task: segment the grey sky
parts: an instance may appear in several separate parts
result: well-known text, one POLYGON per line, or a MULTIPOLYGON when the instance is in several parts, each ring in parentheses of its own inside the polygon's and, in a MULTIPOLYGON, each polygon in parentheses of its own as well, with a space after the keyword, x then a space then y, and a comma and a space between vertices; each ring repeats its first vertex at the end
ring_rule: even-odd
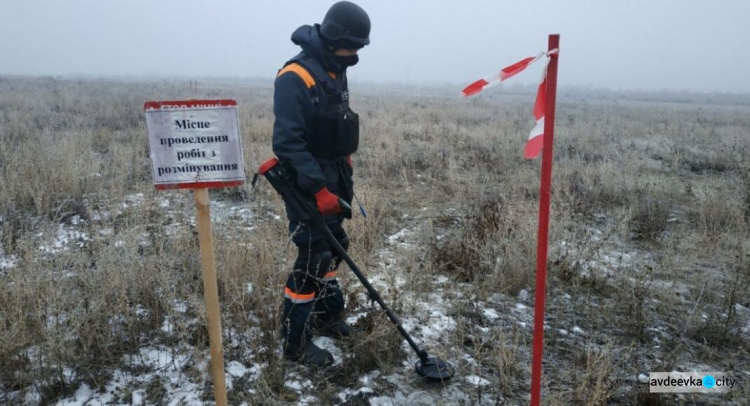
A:
MULTIPOLYGON (((583 0, 579 1, 545 0, 524 1, 486 0, 446 1, 431 0, 354 0, 368 12, 372 20, 371 45, 360 52, 360 64, 350 70, 351 80, 400 83, 449 82, 461 86, 508 64, 546 49, 548 33, 561 33, 560 85, 603 87, 615 89, 750 92, 750 83, 746 73, 750 64, 750 0, 583 0)), ((291 32, 300 25, 319 22, 333 1, 249 0, 196 1, 186 0, 133 0, 123 1, 83 0, 5 0, 0 17, 0 74, 111 75, 147 75, 272 77, 280 66, 298 50, 289 40, 291 32)), ((515 83, 531 84, 539 80, 538 68, 511 79, 515 83)))

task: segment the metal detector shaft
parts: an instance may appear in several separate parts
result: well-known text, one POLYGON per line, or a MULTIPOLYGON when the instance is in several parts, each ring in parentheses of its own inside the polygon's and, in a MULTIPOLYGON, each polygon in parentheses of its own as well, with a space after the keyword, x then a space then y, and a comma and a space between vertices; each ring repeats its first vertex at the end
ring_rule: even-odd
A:
MULTIPOLYGON (((379 304, 389 318, 396 326, 398 330, 423 362, 427 360, 428 356, 427 352, 418 346, 403 327, 400 320, 390 309, 380 296, 376 290, 370 283, 340 244, 325 223, 321 216, 317 211, 311 214, 311 219, 315 226, 319 228, 325 235, 330 245, 337 254, 342 258, 357 277, 368 292, 369 296, 379 304)), ((303 203, 306 210, 313 209, 307 204, 303 203)))
MULTIPOLYGON (((293 206, 305 215, 305 219, 312 222, 315 227, 322 231, 333 250, 342 258, 364 286, 370 297, 378 303, 392 322, 396 325, 398 330, 418 356, 423 363, 428 361, 428 353, 417 345, 402 325, 398 317, 393 313, 347 253, 343 248, 327 226, 322 216, 312 204, 305 199, 301 191, 289 183, 287 177, 278 164, 261 172, 267 178, 277 191, 288 198, 293 206)), ((339 203, 345 205, 347 209, 352 210, 341 198, 339 203)))

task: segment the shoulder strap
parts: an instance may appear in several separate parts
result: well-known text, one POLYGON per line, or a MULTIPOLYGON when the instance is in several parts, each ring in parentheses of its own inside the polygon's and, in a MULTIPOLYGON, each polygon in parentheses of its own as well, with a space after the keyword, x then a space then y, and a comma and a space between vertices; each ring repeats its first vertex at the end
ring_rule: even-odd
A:
POLYGON ((308 89, 315 85, 316 83, 311 74, 301 65, 295 62, 292 62, 284 67, 278 72, 277 77, 278 77, 288 72, 293 72, 297 74, 304 82, 308 89))
POLYGON ((331 76, 321 63, 303 52, 298 55, 289 62, 300 64, 300 65, 309 72, 316 82, 322 84, 326 87, 332 87, 331 79, 335 79, 335 75, 331 76))

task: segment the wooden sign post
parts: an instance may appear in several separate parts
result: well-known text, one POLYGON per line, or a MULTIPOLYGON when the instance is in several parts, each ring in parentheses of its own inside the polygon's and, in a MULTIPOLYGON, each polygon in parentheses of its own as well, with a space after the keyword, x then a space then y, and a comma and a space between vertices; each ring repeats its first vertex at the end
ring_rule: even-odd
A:
POLYGON ((242 185, 245 177, 242 156, 236 100, 189 100, 185 101, 153 101, 145 103, 144 110, 146 114, 154 182, 157 190, 193 188, 197 212, 197 221, 206 308, 206 317, 210 343, 212 380, 214 385, 214 398, 217 406, 227 406, 227 400, 216 270, 215 266, 211 225, 208 188, 232 187, 242 185))
POLYGON ((210 221, 209 196, 207 188, 194 189, 194 195, 197 211, 197 221, 200 251, 206 308, 206 315, 210 345, 212 378, 214 385, 214 393, 217 406, 227 405, 227 394, 226 389, 220 314, 218 295, 217 277, 215 267, 212 233, 210 221))

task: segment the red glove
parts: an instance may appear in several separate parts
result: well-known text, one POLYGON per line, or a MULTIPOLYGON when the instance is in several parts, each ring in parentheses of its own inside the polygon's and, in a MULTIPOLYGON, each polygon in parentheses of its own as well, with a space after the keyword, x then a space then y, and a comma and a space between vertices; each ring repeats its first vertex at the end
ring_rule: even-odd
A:
POLYGON ((314 194, 319 211, 324 215, 329 215, 339 213, 341 212, 341 208, 338 201, 339 197, 332 193, 325 187, 321 189, 321 190, 314 194))
POLYGON ((347 161, 350 167, 353 169, 353 165, 351 155, 350 155, 348 156, 347 157, 347 161))

